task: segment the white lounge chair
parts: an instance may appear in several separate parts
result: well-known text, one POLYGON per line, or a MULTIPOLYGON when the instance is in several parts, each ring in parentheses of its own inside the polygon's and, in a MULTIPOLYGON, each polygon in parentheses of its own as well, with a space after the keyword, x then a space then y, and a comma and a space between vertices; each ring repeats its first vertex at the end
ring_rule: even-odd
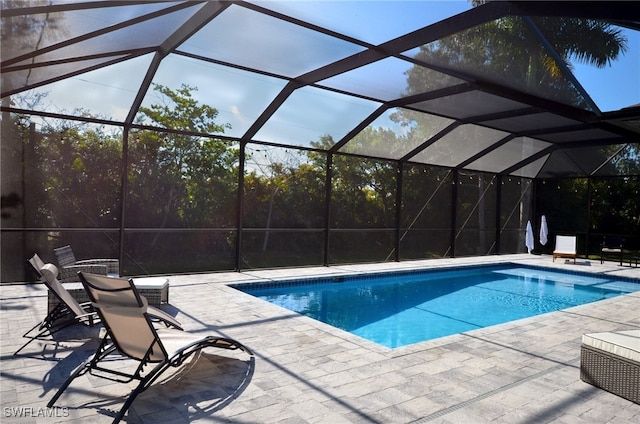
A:
POLYGON ((576 249, 576 236, 568 236, 556 235, 556 242, 555 249, 553 252, 553 262, 557 257, 564 258, 572 258, 575 265, 577 252, 576 249))

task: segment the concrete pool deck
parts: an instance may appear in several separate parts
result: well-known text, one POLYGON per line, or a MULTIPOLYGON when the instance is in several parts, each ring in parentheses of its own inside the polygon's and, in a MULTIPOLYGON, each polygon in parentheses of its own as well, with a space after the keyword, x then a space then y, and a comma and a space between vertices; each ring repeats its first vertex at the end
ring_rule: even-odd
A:
MULTIPOLYGON (((250 365, 245 354, 209 349, 177 372, 159 381, 138 397, 123 420, 132 423, 228 422, 233 423, 541 423, 623 423, 640 421, 640 406, 581 381, 579 375, 581 334, 640 328, 640 291, 598 302, 395 349, 389 349, 237 291, 227 284, 265 280, 509 261, 592 273, 640 278, 640 268, 580 259, 576 263, 527 254, 386 263, 170 276, 170 304, 162 307, 183 323, 186 331, 234 338, 254 350, 255 364, 250 365)), ((76 379, 51 410, 45 405, 75 366, 96 350, 98 329, 73 326, 58 334, 56 344, 31 343, 19 357, 11 354, 23 343, 20 336, 46 314, 47 294, 42 284, 0 286, 1 423, 110 422, 132 387, 85 375, 76 379)))

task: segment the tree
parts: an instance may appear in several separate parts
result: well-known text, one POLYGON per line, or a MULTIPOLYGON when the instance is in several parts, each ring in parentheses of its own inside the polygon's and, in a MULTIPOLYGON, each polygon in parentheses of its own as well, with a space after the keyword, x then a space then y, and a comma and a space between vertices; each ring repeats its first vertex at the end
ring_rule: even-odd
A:
POLYGON ((128 201, 130 226, 189 227, 232 226, 235 218, 233 213, 237 172, 238 150, 232 144, 210 136, 223 133, 230 125, 217 123, 218 110, 208 105, 201 105, 193 97, 192 92, 198 89, 184 84, 177 90, 154 84, 154 89, 161 97, 162 103, 140 108, 141 117, 137 122, 154 124, 162 128, 185 131, 190 134, 169 132, 143 131, 132 135, 129 158, 130 168, 128 173, 131 192, 128 201))
POLYGON ((136 268, 132 272, 155 272, 209 270, 219 267, 227 268, 233 264, 232 254, 235 243, 234 230, 236 226, 238 163, 239 154, 238 145, 218 138, 230 125, 217 123, 218 110, 210 105, 200 104, 192 95, 198 89, 184 84, 175 89, 155 84, 152 89, 158 94, 160 102, 139 109, 140 114, 137 123, 159 127, 158 130, 133 131, 129 133, 127 181, 127 195, 125 201, 125 226, 134 228, 202 229, 198 231, 167 232, 161 231, 132 235, 126 246, 127 255, 136 259, 136 268))
POLYGON ((244 180, 243 215, 242 227, 250 231, 243 231, 243 262, 248 266, 302 265, 321 264, 323 234, 317 230, 323 230, 325 219, 325 173, 323 165, 306 162, 304 152, 290 149, 263 146, 250 152, 253 160, 248 161, 247 168, 252 170, 246 173, 244 180))
MULTIPOLYGON (((389 161, 368 159, 337 154, 333 156, 332 169, 332 218, 330 226, 334 228, 393 228, 395 219, 395 197, 396 165, 389 161)), ((388 140, 379 137, 385 132, 368 128, 356 136, 350 143, 357 143, 362 140, 375 143, 384 143, 388 140)), ((311 145, 315 148, 327 149, 334 144, 330 136, 325 136, 311 145)), ((310 153, 309 157, 312 163, 319 157, 316 153, 310 153)), ((319 165, 326 168, 326 163, 319 165)))
POLYGON ((75 122, 73 127, 69 121, 51 121, 33 135, 33 139, 25 138, 25 144, 27 149, 25 161, 27 165, 25 179, 28 188, 27 199, 30 204, 38 206, 28 208, 32 220, 40 225, 56 227, 78 227, 111 228, 118 226, 120 207, 120 163, 122 156, 121 136, 118 132, 108 133, 101 127, 75 122))
MULTIPOLYGON (((607 66, 627 50, 627 41, 622 32, 613 26, 603 22, 583 19, 551 17, 536 17, 528 18, 508 16, 469 29, 420 47, 415 59, 456 72, 460 72, 489 81, 499 79, 500 83, 505 83, 538 96, 585 108, 591 108, 564 72, 564 69, 572 69, 572 61, 584 62, 599 67, 607 66), (547 49, 548 44, 554 48, 555 54, 547 49)), ((450 84, 449 77, 422 66, 415 66, 407 71, 407 93, 411 95, 427 92, 450 84)), ((426 133, 432 129, 425 126, 429 121, 418 119, 419 112, 402 110, 395 117, 399 122, 416 124, 410 130, 415 133, 426 133)), ((450 149, 450 154, 455 154, 456 145, 451 144, 446 146, 439 145, 439 149, 450 149)), ((488 220, 486 224, 480 223, 480 231, 493 223, 488 220)), ((474 6, 485 4, 485 0, 473 1, 474 6)), ((524 208, 520 220, 526 222, 524 208)))
MULTIPOLYGON (((627 40, 620 30, 605 22, 586 19, 559 17, 537 17, 527 18, 507 16, 466 30, 421 47, 416 59, 473 75, 479 75, 490 80, 495 79, 521 89, 575 106, 587 107, 585 100, 564 74, 562 68, 572 69, 572 60, 603 68, 627 51, 627 40), (554 49, 561 63, 547 49, 540 37, 545 38, 554 49)), ((420 67, 414 67, 408 73, 408 89, 410 93, 424 92, 424 72, 432 72, 420 67)), ((474 0, 472 5, 477 6, 488 2, 487 0, 474 0)))

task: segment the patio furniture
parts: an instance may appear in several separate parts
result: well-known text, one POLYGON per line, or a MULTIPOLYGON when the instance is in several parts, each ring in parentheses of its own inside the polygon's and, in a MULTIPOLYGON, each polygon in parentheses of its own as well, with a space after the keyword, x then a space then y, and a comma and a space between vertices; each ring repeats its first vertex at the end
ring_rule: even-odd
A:
POLYGON ((40 271, 40 269, 44 267, 45 263, 44 262, 39 256, 38 254, 34 254, 31 258, 27 259, 34 271, 39 277, 42 280, 43 277, 40 271))
MULTIPOLYGON (((77 274, 79 271, 107 275, 107 266, 99 264, 83 264, 81 265, 68 265, 65 267, 63 272, 58 268, 59 277, 62 282, 73 281, 79 281, 77 274), (61 276, 64 274, 66 279, 61 276)), ((39 256, 38 254, 34 254, 28 261, 34 271, 38 276, 41 282, 43 280, 43 276, 41 275, 40 270, 45 264, 39 256)), ((58 299, 49 291, 49 306, 48 310, 50 311, 58 304, 58 299)), ((86 297, 82 302, 89 301, 86 297)))
MULTIPOLYGON (((14 353, 15 356, 30 343, 35 340, 53 341, 53 334, 69 326, 77 323, 92 326, 99 320, 89 301, 82 301, 83 297, 78 295, 77 290, 70 292, 58 279, 58 269, 52 264, 39 265, 42 261, 36 253, 29 261, 34 268, 43 278, 43 283, 47 286, 50 298, 56 298, 53 308, 50 300, 48 304, 48 312, 43 320, 30 329, 22 336, 29 340, 14 353)), ((152 321, 162 323, 166 326, 182 330, 181 323, 165 312, 150 305, 148 311, 152 321)), ((81 286, 82 291, 87 299, 86 292, 81 286)))
POLYGON ((623 258, 623 245, 624 239, 617 237, 607 237, 605 236, 601 245, 600 252, 600 256, 601 264, 603 263, 606 257, 615 257, 620 262, 620 266, 622 266, 623 258))
POLYGON ((149 305, 157 307, 160 307, 161 304, 165 304, 169 302, 169 278, 165 277, 144 277, 138 278, 133 278, 134 284, 142 296, 147 298, 149 305))
POLYGON ((638 404, 640 403, 640 330, 629 330, 627 331, 609 332, 586 334, 582 336, 580 375, 581 380, 638 404))
POLYGON ((132 280, 117 279, 87 274, 80 274, 81 280, 106 329, 106 334, 96 352, 72 372, 47 405, 51 408, 72 381, 85 373, 115 381, 126 383, 136 380, 138 384, 129 395, 114 419, 114 423, 119 422, 138 395, 149 387, 165 371, 171 367, 179 367, 191 356, 205 348, 212 347, 233 350, 241 350, 247 353, 252 364, 255 358, 250 350, 235 340, 220 337, 195 335, 173 329, 155 329, 151 323, 146 299, 138 294, 132 280), (134 372, 127 372, 118 365, 127 360, 138 362, 134 372))
MULTIPOLYGON (((168 297, 169 279, 160 277, 153 277, 149 278, 137 278, 134 284, 138 293, 142 296, 149 294, 155 305, 149 305, 148 311, 153 321, 159 321, 164 323, 168 327, 170 326, 182 330, 182 325, 176 319, 159 308, 163 293, 168 297)), ((87 302, 91 302, 88 293, 81 283, 62 284, 58 283, 64 291, 68 292, 78 303, 87 302)), ((128 285, 130 280, 123 278, 119 278, 80 272, 84 275, 91 275, 95 278, 99 278, 117 281, 124 282, 128 285)))
POLYGON ((73 324, 80 323, 89 326, 93 326, 97 320, 97 316, 88 303, 80 304, 67 292, 61 283, 57 280, 58 270, 53 264, 44 264, 37 254, 28 260, 37 273, 42 276, 42 280, 48 289, 49 295, 57 299, 56 305, 53 309, 49 310, 46 316, 38 323, 23 334, 23 337, 29 339, 13 354, 16 355, 34 340, 38 340, 49 341, 53 340, 53 334, 73 324))
POLYGON ((84 272, 107 275, 119 276, 119 259, 93 259, 77 260, 75 255, 69 244, 68 245, 53 249, 59 265, 60 277, 63 282, 79 282, 77 274, 79 270, 73 266, 97 266, 93 270, 85 269, 84 272))
POLYGON ((576 261, 576 236, 570 236, 556 235, 556 242, 555 249, 553 252, 553 262, 557 257, 564 258, 573 258, 575 265, 576 261))
MULTIPOLYGON (((61 308, 67 308, 68 310, 77 314, 82 309, 82 304, 88 302, 87 296, 76 295, 68 290, 70 285, 64 286, 58 281, 59 269, 52 264, 45 264, 38 254, 34 254, 28 261, 34 271, 39 277, 39 281, 44 283, 48 289, 48 305, 47 310, 48 314, 53 314, 56 309, 61 308), (52 274, 43 275, 42 269, 46 269, 52 274), (74 306, 78 305, 79 309, 74 306)), ((83 270, 88 271, 95 269, 93 265, 84 266, 79 265, 71 267, 78 272, 83 270)), ((98 265, 98 271, 102 270, 98 265)))
MULTIPOLYGON (((150 307, 156 308, 160 308, 162 304, 168 303, 169 297, 169 279, 166 277, 143 277, 141 278, 134 278, 134 284, 142 296, 146 297, 150 307)), ((81 282, 75 283, 65 283, 65 288, 78 303, 89 302, 90 300, 86 291, 81 282)), ((50 299, 49 304, 49 311, 57 305, 57 298, 50 299)), ((88 270, 84 273, 90 273, 88 270)), ((97 275, 105 275, 101 273, 97 275)))

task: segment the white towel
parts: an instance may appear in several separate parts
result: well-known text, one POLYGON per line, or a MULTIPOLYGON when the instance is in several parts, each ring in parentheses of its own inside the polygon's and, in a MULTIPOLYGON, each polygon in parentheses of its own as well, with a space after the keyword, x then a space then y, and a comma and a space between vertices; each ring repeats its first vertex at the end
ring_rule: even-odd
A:
POLYGON ((540 234, 540 241, 541 245, 546 245, 546 244, 548 240, 548 229, 547 225, 546 216, 542 215, 541 221, 540 234))
POLYGON ((534 239, 532 227, 530 221, 527 222, 526 233, 526 245, 528 249, 528 253, 531 253, 534 247, 534 239))

